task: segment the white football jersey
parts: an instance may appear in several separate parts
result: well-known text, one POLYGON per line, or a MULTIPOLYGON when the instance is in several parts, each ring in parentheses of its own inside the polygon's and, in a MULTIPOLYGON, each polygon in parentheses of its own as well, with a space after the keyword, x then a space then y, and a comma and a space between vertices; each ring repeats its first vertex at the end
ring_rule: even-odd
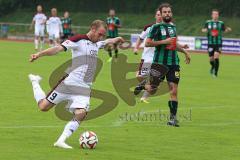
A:
POLYGON ((105 41, 100 41, 96 43, 91 42, 87 36, 88 35, 75 35, 62 43, 61 45, 65 48, 65 52, 67 50, 71 50, 72 52, 72 67, 66 72, 70 75, 63 81, 67 85, 80 86, 87 87, 91 87, 97 65, 97 61, 98 51, 99 49, 104 47, 105 43, 105 41))
POLYGON ((62 25, 61 21, 59 17, 51 17, 47 20, 46 25, 47 23, 47 32, 50 33, 59 33, 61 32, 62 34, 62 25))
MULTIPOLYGON (((145 47, 144 48, 142 55, 142 59, 144 59, 144 62, 152 62, 154 55, 155 47, 145 47)), ((147 36, 151 28, 151 26, 148 27, 143 31, 142 32, 139 37, 140 37, 140 39, 144 40, 144 46, 145 46, 145 41, 146 43, 147 36)))
POLYGON ((44 21, 46 21, 47 17, 46 18, 45 14, 41 13, 38 13, 36 14, 35 15, 33 18, 33 21, 35 21, 35 26, 44 26, 44 24, 45 26, 44 21))

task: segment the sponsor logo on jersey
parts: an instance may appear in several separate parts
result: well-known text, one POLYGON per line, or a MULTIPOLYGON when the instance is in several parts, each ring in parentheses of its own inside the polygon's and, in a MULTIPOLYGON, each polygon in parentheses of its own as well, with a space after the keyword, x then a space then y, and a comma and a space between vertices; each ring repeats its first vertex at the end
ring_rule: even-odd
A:
POLYGON ((97 55, 98 51, 96 50, 90 50, 90 55, 96 57, 97 57, 97 55))
POLYGON ((161 33, 163 36, 166 35, 166 30, 165 29, 161 29, 161 33))
POLYGON ((208 29, 211 29, 211 24, 208 24, 208 29))

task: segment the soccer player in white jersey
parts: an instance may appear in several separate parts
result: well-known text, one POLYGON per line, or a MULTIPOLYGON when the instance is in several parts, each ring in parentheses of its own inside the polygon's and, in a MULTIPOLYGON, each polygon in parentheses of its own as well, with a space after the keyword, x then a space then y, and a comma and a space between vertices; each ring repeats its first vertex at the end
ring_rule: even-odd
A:
POLYGON ((35 38, 34 42, 35 44, 35 50, 41 50, 43 48, 44 40, 44 32, 46 20, 47 18, 43 12, 42 14, 42 10, 43 10, 41 5, 38 5, 37 8, 37 13, 34 15, 31 26, 30 27, 31 30, 34 24, 35 26, 34 30, 35 38))
MULTIPOLYGON (((155 47, 144 47, 144 49, 142 55, 141 61, 139 65, 139 70, 136 75, 137 78, 139 82, 141 82, 145 80, 148 77, 151 66, 153 59, 155 47)), ((159 10, 156 10, 155 15, 156 22, 154 23, 149 24, 144 27, 144 29, 138 38, 136 44, 134 48, 134 53, 137 53, 140 47, 141 43, 143 43, 145 44, 146 39, 152 25, 156 23, 160 23, 162 20, 161 14, 159 10)), ((149 103, 147 100, 149 93, 145 90, 142 97, 141 97, 140 101, 145 103, 149 103)))
POLYGON ((51 11, 51 16, 47 21, 47 32, 49 36, 49 43, 50 47, 55 46, 60 43, 60 36, 63 32, 61 19, 58 17, 57 16, 57 10, 56 8, 52 8, 51 11))
POLYGON ((123 37, 118 37, 102 41, 106 33, 106 23, 100 20, 96 20, 91 23, 90 31, 85 35, 76 35, 63 42, 62 44, 31 55, 30 62, 32 62, 43 56, 51 56, 56 54, 62 51, 71 50, 72 54, 73 64, 75 58, 80 57, 86 64, 78 67, 71 71, 65 79, 60 83, 46 96, 39 83, 41 79, 41 76, 29 74, 29 78, 33 87, 34 96, 38 104, 39 109, 42 111, 47 111, 51 109, 54 105, 66 100, 70 102, 68 106, 70 112, 74 113, 73 119, 67 123, 61 135, 53 146, 64 148, 73 148, 65 143, 66 139, 70 137, 74 131, 76 131, 80 124, 86 116, 89 109, 90 94, 90 90, 92 82, 92 77, 89 81, 85 80, 86 76, 88 78, 94 76, 97 63, 97 58, 98 50, 106 45, 110 43, 119 43, 124 41, 123 37), (65 85, 77 87, 82 87, 87 90, 81 95, 73 93, 64 93, 63 94, 64 90, 60 92, 58 89, 65 85), (90 72, 86 71, 90 68, 90 72))

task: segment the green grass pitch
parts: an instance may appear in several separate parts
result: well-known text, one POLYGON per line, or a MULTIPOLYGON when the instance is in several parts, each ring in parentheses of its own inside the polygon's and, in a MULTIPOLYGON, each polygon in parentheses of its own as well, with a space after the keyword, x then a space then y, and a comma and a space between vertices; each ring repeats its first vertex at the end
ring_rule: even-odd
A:
MULTIPOLYGON (((180 129, 166 126, 166 120, 149 120, 144 119, 138 120, 127 120, 122 118, 126 113, 134 115, 139 112, 146 113, 158 112, 159 108, 163 113, 168 113, 168 94, 158 97, 152 97, 149 104, 141 104, 138 97, 136 106, 130 107, 118 97, 120 102, 117 108, 111 112, 99 118, 84 122, 78 130, 67 142, 75 148, 71 150, 65 150, 53 147, 53 143, 61 133, 66 122, 58 119, 55 115, 53 110, 46 113, 41 113, 37 108, 35 100, 33 98, 32 88, 27 76, 30 73, 40 74, 43 78, 41 84, 45 92, 49 91, 48 79, 52 71, 58 66, 70 58, 71 54, 63 52, 56 56, 50 57, 45 57, 31 64, 28 62, 29 56, 33 51, 33 43, 27 43, 0 41, 0 48, 1 52, 0 65, 1 75, 0 82, 1 86, 0 103, 0 159, 15 160, 37 159, 38 160, 71 160, 75 159, 88 160, 104 160, 108 159, 115 160, 157 160, 161 159, 168 160, 238 160, 240 155, 239 151, 240 149, 240 126, 239 91, 240 87, 239 60, 239 56, 230 56, 222 55, 220 62, 220 70, 219 77, 215 79, 209 75, 209 69, 208 56, 205 54, 192 54, 192 61, 190 65, 183 64, 184 58, 180 53, 181 63, 181 78, 179 90, 179 110, 178 114, 183 116, 180 129), (99 141, 96 150, 84 150, 79 148, 78 140, 80 133, 87 130, 92 130, 98 135, 99 141), (191 120, 187 117, 191 109, 191 120)), ((103 67, 93 87, 97 89, 110 92, 118 96, 112 85, 110 75, 110 63, 107 63, 108 55, 100 51, 99 56, 104 62, 103 67)), ((130 51, 121 51, 122 54, 128 55, 129 62, 139 62, 140 55, 136 56, 130 51)), ((99 104, 99 100, 92 99, 91 104, 93 108, 99 104)), ((129 78, 135 75, 130 73, 129 78)))

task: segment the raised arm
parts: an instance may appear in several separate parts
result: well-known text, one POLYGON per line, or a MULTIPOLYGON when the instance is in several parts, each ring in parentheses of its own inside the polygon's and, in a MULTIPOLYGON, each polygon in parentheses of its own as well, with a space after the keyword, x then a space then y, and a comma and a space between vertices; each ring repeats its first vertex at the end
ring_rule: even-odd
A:
POLYGON ((60 52, 65 50, 63 46, 60 45, 50 48, 47 49, 31 55, 29 61, 32 62, 43 56, 51 56, 56 54, 60 52))
POLYGON ((111 44, 122 43, 125 41, 122 37, 115 37, 117 38, 113 38, 107 39, 105 41, 105 45, 111 44))

